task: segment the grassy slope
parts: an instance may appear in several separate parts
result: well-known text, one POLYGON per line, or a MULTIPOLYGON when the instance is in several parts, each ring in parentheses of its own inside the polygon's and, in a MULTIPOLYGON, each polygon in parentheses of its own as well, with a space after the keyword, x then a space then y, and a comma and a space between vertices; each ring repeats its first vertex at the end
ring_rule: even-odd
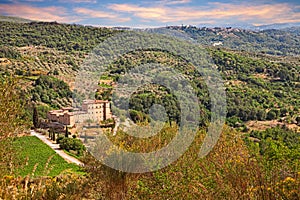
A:
POLYGON ((66 170, 70 170, 74 172, 81 173, 80 167, 74 164, 68 163, 61 157, 57 154, 49 147, 37 138, 30 136, 25 136, 16 139, 13 144, 17 151, 20 158, 20 162, 22 163, 26 162, 26 158, 28 158, 28 164, 19 170, 18 175, 25 176, 32 173, 36 164, 38 164, 36 169, 33 176, 44 176, 46 175, 51 176, 55 176, 61 173, 66 170), (48 161, 51 156, 53 156, 51 159, 47 169, 45 171, 45 167, 48 161), (49 170, 49 173, 44 173, 49 170))

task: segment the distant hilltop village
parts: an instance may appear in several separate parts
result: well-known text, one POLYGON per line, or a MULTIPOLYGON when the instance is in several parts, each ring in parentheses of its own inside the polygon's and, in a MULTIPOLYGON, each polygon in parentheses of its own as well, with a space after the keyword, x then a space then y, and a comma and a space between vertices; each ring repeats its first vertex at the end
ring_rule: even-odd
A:
POLYGON ((190 25, 183 25, 181 26, 168 26, 165 28, 170 29, 178 30, 191 29, 204 31, 217 32, 248 32, 249 30, 244 29, 240 28, 226 27, 198 27, 190 25))
POLYGON ((113 118, 112 117, 112 113, 110 107, 110 102, 105 100, 84 100, 81 109, 70 107, 66 107, 59 110, 53 110, 48 112, 47 114, 47 118, 48 118, 50 122, 57 122, 62 124, 65 125, 73 127, 76 123, 82 123, 87 121, 98 122, 113 118))

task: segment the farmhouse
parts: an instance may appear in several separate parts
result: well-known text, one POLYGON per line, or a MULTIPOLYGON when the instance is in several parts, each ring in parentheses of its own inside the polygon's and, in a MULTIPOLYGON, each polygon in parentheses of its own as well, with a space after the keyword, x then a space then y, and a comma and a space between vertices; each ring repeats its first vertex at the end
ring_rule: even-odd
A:
POLYGON ((219 41, 214 43, 213 42, 213 46, 218 46, 223 45, 223 42, 219 41))
POLYGON ((62 124, 70 126, 74 126, 76 122, 77 123, 81 123, 89 121, 94 122, 98 122, 113 118, 112 117, 112 115, 109 101, 101 100, 84 100, 81 109, 70 107, 63 108, 59 110, 53 110, 48 112, 47 114, 47 118, 48 118, 50 122, 58 122, 62 124))

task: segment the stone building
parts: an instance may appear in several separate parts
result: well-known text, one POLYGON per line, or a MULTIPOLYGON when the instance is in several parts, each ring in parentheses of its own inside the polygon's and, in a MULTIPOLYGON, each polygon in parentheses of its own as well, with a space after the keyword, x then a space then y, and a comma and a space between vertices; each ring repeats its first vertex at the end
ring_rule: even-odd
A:
POLYGON ((59 110, 53 110, 48 112, 47 114, 47 118, 52 122, 58 122, 62 124, 70 126, 74 126, 76 122, 77 123, 90 122, 94 122, 98 123, 105 120, 113 118, 112 117, 112 115, 109 101, 99 100, 84 100, 81 109, 70 107, 63 108, 59 110))

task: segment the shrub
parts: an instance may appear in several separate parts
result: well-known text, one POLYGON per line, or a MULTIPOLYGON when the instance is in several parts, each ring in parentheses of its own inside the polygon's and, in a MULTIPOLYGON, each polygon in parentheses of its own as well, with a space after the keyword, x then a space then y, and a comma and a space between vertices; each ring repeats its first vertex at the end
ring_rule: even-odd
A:
POLYGON ((142 112, 134 110, 130 110, 129 113, 131 118, 135 123, 139 122, 143 122, 150 121, 149 116, 142 112))
POLYGON ((66 137, 63 136, 61 136, 56 139, 56 143, 59 144, 61 143, 61 139, 62 140, 66 137))
POLYGON ((271 120, 276 119, 277 115, 276 114, 273 110, 270 110, 267 114, 267 120, 271 120))
POLYGON ((82 142, 81 141, 81 140, 74 138, 63 138, 62 140, 61 138, 59 145, 60 143, 60 148, 65 150, 69 152, 72 151, 73 151, 77 152, 77 156, 78 154, 79 156, 83 154, 83 153, 86 149, 82 142))

